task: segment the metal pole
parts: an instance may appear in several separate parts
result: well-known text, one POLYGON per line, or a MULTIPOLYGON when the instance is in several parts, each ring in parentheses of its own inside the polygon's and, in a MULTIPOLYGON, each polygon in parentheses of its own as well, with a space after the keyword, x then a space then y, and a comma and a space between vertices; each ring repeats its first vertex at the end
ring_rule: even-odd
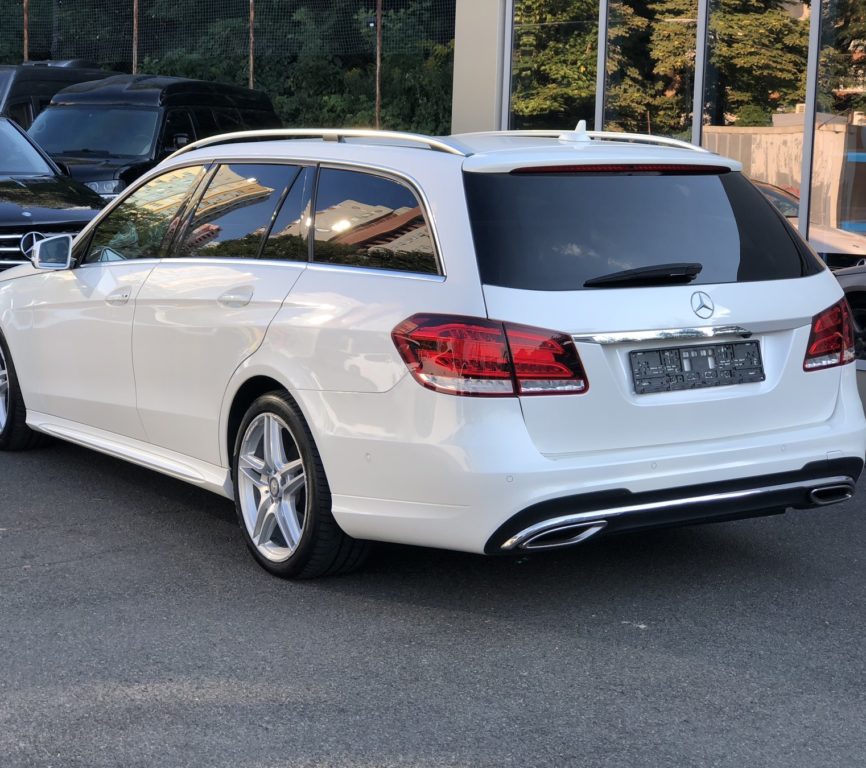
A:
POLYGON ((597 71, 594 126, 594 130, 603 130, 607 84, 606 75, 608 44, 609 0, 600 0, 599 5, 597 55, 597 71))
POLYGON ((383 14, 382 5, 382 0, 377 0, 376 9, 376 49, 375 72, 375 84, 376 88, 375 101, 375 129, 381 128, 381 71, 383 35, 382 30, 382 18, 383 14))
POLYGON ((23 61, 26 62, 29 60, 29 0, 23 0, 23 61))
POLYGON ((503 28, 501 61, 502 65, 501 78, 501 92, 499 130, 509 130, 511 113, 510 113, 512 89, 513 56, 514 40, 514 0, 505 0, 501 10, 503 14, 503 28))
POLYGON ((139 36, 139 0, 133 0, 133 28, 132 51, 132 74, 138 74, 138 58, 139 36))
POLYGON ((798 228, 803 237, 808 239, 811 198, 811 185, 813 165, 813 154, 816 129, 817 96, 821 37, 821 19, 823 8, 823 2, 815 0, 811 5, 809 44, 807 63, 807 81, 804 124, 800 192, 798 218, 798 228))
POLYGON ((255 0, 249 0, 249 86, 250 90, 255 87, 254 70, 254 34, 255 12, 255 0))
POLYGON ((702 136, 704 94, 706 70, 708 39, 709 0, 699 0, 698 7, 696 38, 696 50, 693 101, 692 116, 692 143, 701 146, 702 136))

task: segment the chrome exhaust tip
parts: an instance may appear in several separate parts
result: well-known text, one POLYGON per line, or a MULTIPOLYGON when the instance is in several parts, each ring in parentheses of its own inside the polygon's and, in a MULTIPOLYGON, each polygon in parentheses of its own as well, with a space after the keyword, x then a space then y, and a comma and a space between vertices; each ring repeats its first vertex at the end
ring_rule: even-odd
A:
POLYGON ((810 491, 809 498, 812 503, 818 506, 824 506, 845 501, 853 497, 854 493, 854 488, 853 484, 844 483, 846 484, 836 484, 816 487, 810 491))
POLYGON ((584 541, 595 535, 605 528, 607 524, 607 520, 597 520, 590 522, 561 525, 556 525, 546 528, 536 525, 517 534, 502 544, 502 549, 508 551, 518 548, 524 550, 534 551, 556 549, 575 545, 584 541))

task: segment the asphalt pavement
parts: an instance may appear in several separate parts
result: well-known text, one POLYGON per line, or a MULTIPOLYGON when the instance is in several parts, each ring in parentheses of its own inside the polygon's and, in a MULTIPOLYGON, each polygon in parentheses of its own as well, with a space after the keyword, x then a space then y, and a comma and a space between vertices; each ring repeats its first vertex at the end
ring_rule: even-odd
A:
POLYGON ((804 767, 866 766, 866 486, 852 502, 830 508, 739 522, 617 537, 515 561, 397 546, 381 547, 364 570, 350 576, 302 583, 282 582, 264 573, 246 552, 229 502, 187 485, 76 447, 58 444, 40 451, 0 455, 0 768, 199 767, 365 766, 804 767))

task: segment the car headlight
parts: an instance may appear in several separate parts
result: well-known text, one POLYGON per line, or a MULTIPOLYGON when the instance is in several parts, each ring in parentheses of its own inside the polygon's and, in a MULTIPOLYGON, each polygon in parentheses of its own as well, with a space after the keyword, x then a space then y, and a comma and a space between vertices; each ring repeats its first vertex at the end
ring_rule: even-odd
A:
POLYGON ((85 182, 85 185, 95 192, 104 197, 115 197, 126 185, 121 179, 113 179, 111 180, 93 181, 85 182))

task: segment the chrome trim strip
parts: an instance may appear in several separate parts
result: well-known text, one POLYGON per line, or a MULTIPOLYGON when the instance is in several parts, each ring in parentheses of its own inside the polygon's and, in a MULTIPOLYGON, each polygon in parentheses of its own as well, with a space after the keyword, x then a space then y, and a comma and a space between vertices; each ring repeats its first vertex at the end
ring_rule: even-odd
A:
POLYGON ((167 160, 171 160, 183 154, 197 149, 247 140, 270 139, 292 139, 309 138, 343 142, 346 138, 379 139, 386 146, 388 140, 424 145, 432 150, 460 156, 466 156, 463 151, 441 140, 431 137, 413 133, 393 131, 379 131, 367 129, 272 129, 252 131, 244 131, 221 134, 196 141, 174 152, 167 160))
POLYGON ((510 551, 548 530, 560 528, 573 524, 606 520, 634 512, 641 513, 686 506, 694 504, 720 502, 761 496, 789 490, 813 490, 818 487, 845 484, 854 487, 854 482, 849 476, 834 476, 777 485, 676 499, 663 500, 590 511, 557 517, 534 524, 514 535, 501 545, 500 549, 510 551))
POLYGON ((590 334, 575 334, 571 336, 575 343, 584 342, 606 345, 650 341, 681 340, 690 340, 726 337, 750 338, 754 332, 739 326, 729 325, 727 326, 710 326, 686 328, 615 332, 590 334))
POLYGON ((429 274, 395 270, 390 270, 347 265, 333 264, 318 262, 307 262, 308 270, 317 271, 359 273, 369 274, 377 276, 418 280, 442 283, 446 282, 446 276, 441 274, 429 274))

